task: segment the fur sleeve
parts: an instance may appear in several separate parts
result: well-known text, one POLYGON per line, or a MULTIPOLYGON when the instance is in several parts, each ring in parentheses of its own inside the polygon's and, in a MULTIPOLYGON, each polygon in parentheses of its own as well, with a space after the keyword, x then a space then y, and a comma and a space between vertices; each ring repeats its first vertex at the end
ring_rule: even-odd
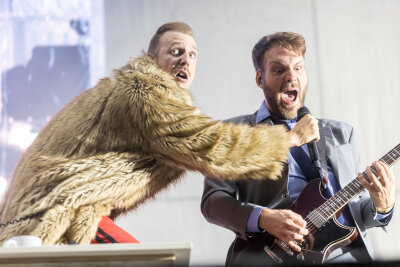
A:
POLYGON ((134 104, 132 117, 141 134, 148 144, 149 150, 159 158, 185 169, 195 170, 212 177, 230 179, 238 179, 248 177, 259 179, 265 178, 276 179, 279 175, 283 167, 283 163, 287 161, 287 130, 281 126, 270 126, 262 125, 255 127, 251 127, 244 125, 235 125, 212 120, 190 104, 186 99, 190 98, 189 93, 172 82, 149 79, 149 76, 136 71, 131 79, 135 81, 131 88, 129 97, 124 97, 134 104))

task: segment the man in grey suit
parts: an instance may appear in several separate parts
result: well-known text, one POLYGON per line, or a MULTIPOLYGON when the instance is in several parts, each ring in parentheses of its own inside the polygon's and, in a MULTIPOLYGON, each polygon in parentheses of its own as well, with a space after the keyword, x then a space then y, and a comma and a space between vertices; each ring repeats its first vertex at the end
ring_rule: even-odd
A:
MULTIPOLYGON (((201 205, 202 213, 208 221, 233 231, 237 235, 227 255, 227 266, 234 263, 246 265, 266 263, 268 257, 255 237, 261 233, 265 236, 273 236, 281 240, 289 249, 298 252, 302 249, 300 245, 309 232, 305 218, 289 209, 307 183, 313 179, 313 168, 307 168, 312 165, 307 146, 302 145, 299 154, 291 150, 287 167, 278 181, 261 181, 249 180, 238 182, 225 182, 206 177, 201 205)), ((342 225, 357 227, 359 235, 351 244, 335 250, 323 261, 354 261, 365 262, 374 260, 366 229, 387 225, 392 217, 395 197, 394 171, 379 160, 371 165, 376 169, 375 175, 368 166, 366 172, 369 182, 360 174, 360 157, 354 130, 350 125, 337 121, 321 119, 319 123, 320 139, 317 144, 326 175, 326 189, 321 189, 324 197, 329 198, 358 176, 359 183, 369 192, 364 191, 352 200, 337 219, 342 225)), ((263 37, 255 46, 252 54, 254 66, 256 70, 256 83, 264 91, 265 99, 256 113, 231 119, 230 121, 255 126, 259 123, 276 124, 281 123, 292 129, 297 123, 297 110, 303 106, 307 89, 308 79, 304 64, 304 56, 306 49, 304 38, 297 33, 280 32, 263 37)))

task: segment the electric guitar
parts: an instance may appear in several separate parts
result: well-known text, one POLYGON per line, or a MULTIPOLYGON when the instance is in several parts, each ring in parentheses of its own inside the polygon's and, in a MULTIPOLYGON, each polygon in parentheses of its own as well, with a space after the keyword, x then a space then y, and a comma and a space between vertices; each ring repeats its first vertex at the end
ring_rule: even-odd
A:
MULTIPOLYGON (((315 179, 308 183, 302 191, 296 201, 289 209, 303 217, 307 223, 308 235, 300 245, 302 249, 300 253, 291 250, 287 244, 272 235, 257 233, 247 241, 245 247, 240 248, 241 252, 246 250, 253 251, 256 249, 264 250, 269 257, 265 257, 271 259, 276 263, 298 263, 301 261, 308 263, 323 263, 332 251, 336 249, 347 245, 354 241, 358 235, 357 228, 341 225, 337 220, 344 207, 356 196, 365 189, 356 178, 355 179, 329 199, 325 199, 321 194, 321 186, 320 179, 315 179)), ((390 167, 400 158, 400 143, 398 145, 381 158, 380 160, 390 167)), ((365 172, 361 175, 368 181, 367 175, 365 172)), ((372 167, 372 171, 376 175, 376 170, 372 167)))

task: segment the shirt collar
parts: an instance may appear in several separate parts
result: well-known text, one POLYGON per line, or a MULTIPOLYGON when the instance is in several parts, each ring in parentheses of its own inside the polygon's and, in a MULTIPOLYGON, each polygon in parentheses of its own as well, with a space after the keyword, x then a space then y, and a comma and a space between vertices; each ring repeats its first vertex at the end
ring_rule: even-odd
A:
MULTIPOLYGON (((256 121, 256 125, 257 124, 266 119, 272 116, 265 103, 265 100, 263 100, 259 109, 257 113, 256 121)), ((293 128, 297 121, 296 119, 292 120, 285 120, 286 124, 292 129, 293 128)))
POLYGON ((265 103, 265 100, 263 100, 259 109, 257 113, 256 121, 256 125, 257 124, 262 121, 270 117, 271 115, 271 114, 267 107, 265 103))

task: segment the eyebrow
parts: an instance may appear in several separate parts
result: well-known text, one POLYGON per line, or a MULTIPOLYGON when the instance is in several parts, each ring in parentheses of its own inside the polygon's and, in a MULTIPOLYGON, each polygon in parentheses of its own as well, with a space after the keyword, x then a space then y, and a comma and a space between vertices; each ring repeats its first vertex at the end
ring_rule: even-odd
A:
MULTIPOLYGON (((286 64, 282 61, 278 59, 272 59, 270 62, 270 64, 277 64, 284 65, 286 64)), ((295 65, 302 64, 304 63, 304 59, 300 59, 299 61, 295 62, 295 65)))
MULTIPOLYGON (((183 42, 179 42, 173 41, 175 42, 170 43, 170 46, 177 45, 181 45, 182 43, 183 42)), ((197 51, 198 51, 198 50, 197 46, 195 46, 191 45, 190 47, 197 51)))

